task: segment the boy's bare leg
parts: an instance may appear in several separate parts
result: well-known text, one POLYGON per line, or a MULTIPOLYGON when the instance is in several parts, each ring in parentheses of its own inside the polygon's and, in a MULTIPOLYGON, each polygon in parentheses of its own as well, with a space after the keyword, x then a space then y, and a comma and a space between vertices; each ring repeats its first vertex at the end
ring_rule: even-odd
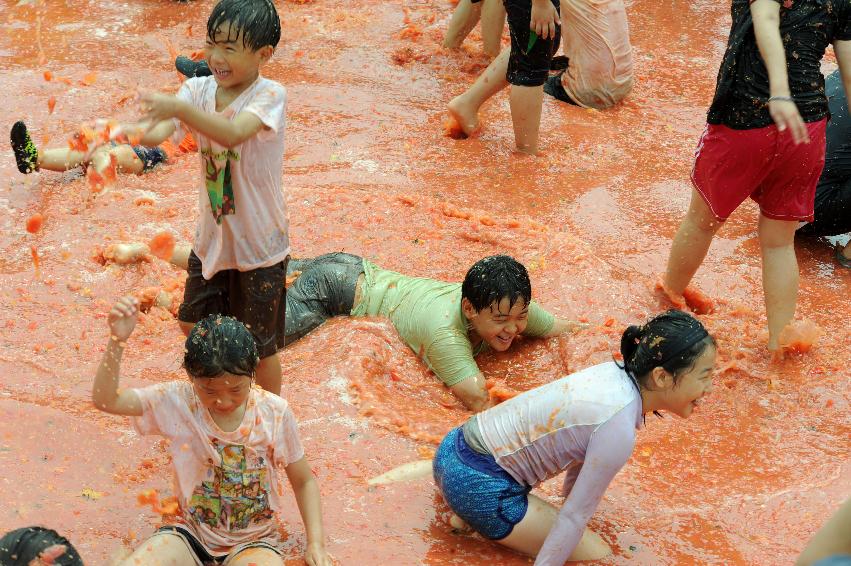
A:
POLYGON ((478 126, 478 111, 482 104, 495 94, 506 87, 508 83, 506 76, 511 48, 506 48, 491 63, 468 90, 453 99, 448 106, 448 110, 465 134, 469 135, 475 131, 478 126))
POLYGON ((779 350, 779 338, 783 328, 791 322, 794 316, 797 298, 799 278, 799 270, 794 247, 794 233, 798 226, 798 221, 784 221, 771 219, 761 215, 758 228, 762 257, 763 284, 769 332, 768 349, 774 351, 779 350))
POLYGON ((66 171, 77 167, 84 164, 86 156, 83 152, 76 151, 66 148, 55 148, 42 150, 38 152, 38 163, 39 169, 60 172, 66 171))
POLYGON ((270 356, 260 359, 255 374, 257 384, 265 390, 276 395, 280 395, 281 390, 282 370, 279 357, 277 353, 270 356))
POLYGON ((124 144, 114 146, 103 146, 94 152, 91 159, 92 165, 98 173, 103 173, 110 165, 112 156, 115 156, 118 170, 123 173, 138 174, 144 171, 144 165, 130 145, 124 144))
POLYGON ((537 153, 540 122, 542 109, 543 94, 543 85, 534 87, 511 85, 510 96, 510 105, 516 145, 518 151, 532 155, 537 153))
POLYGON ((674 238, 669 256, 664 282, 666 291, 681 296, 702 263, 708 251, 714 236, 723 223, 715 218, 710 208, 696 190, 692 189, 691 203, 689 209, 674 238))
POLYGON ((455 10, 452 15, 443 43, 443 47, 450 49, 455 49, 459 47, 466 37, 479 21, 482 8, 482 1, 474 4, 469 0, 459 0, 455 10))
POLYGON ((502 37, 505 26, 506 18, 506 12, 502 0, 482 0, 481 17, 480 15, 481 27, 481 32, 484 52, 491 57, 498 56, 502 48, 502 37))

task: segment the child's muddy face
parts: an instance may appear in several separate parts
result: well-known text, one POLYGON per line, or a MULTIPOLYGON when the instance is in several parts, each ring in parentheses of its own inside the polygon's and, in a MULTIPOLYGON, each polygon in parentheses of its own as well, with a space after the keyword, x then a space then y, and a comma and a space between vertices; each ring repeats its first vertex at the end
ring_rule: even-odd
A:
POLYGON ((708 345, 696 360, 694 366, 688 371, 680 375, 679 379, 676 384, 671 387, 665 398, 665 405, 663 409, 684 418, 689 417, 697 406, 701 403, 703 397, 711 392, 713 387, 713 373, 716 357, 716 348, 712 345, 708 345))
POLYGON ((251 381, 249 377, 225 373, 221 376, 212 378, 197 378, 192 381, 197 395, 204 406, 211 412, 222 416, 231 414, 236 410, 244 406, 251 389, 251 381))
POLYGON ((506 351, 511 345, 514 339, 525 330, 528 320, 528 304, 519 299, 512 306, 508 298, 503 298, 499 303, 494 303, 476 313, 471 304, 463 309, 472 327, 472 340, 478 337, 496 351, 506 351))
POLYGON ((255 51, 243 44, 242 33, 238 30, 232 30, 230 22, 225 22, 216 32, 214 37, 207 37, 204 53, 207 62, 218 85, 227 88, 235 88, 246 87, 258 77, 260 63, 267 58, 266 53, 267 49, 271 53, 271 48, 265 47, 255 51))

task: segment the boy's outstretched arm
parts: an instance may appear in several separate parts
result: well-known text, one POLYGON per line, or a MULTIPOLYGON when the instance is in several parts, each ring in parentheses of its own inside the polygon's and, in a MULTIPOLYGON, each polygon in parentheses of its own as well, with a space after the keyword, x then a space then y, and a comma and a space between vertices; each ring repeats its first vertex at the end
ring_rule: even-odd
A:
POLYGON ((111 309, 108 316, 108 322, 110 330, 110 338, 100 364, 97 371, 93 387, 92 400, 96 408, 109 413, 128 416, 139 416, 143 414, 140 399, 134 390, 118 390, 120 364, 126 341, 130 336, 136 324, 138 316, 138 300, 130 295, 120 299, 111 309))
POLYGON ((174 123, 171 119, 160 121, 151 127, 147 128, 143 136, 140 141, 140 144, 146 146, 151 147, 159 145, 172 136, 176 128, 174 123))
POLYGON ((560 335, 566 333, 573 333, 588 328, 590 324, 560 318, 556 318, 552 327, 543 337, 551 337, 560 335))
POLYGON ((332 566, 332 561, 325 548, 325 536, 322 521, 320 494, 318 486, 306 458, 302 457, 301 459, 286 466, 285 471, 292 487, 305 528, 307 539, 307 547, 305 553, 305 562, 310 566, 332 566))
POLYGON ((491 400, 487 390, 485 377, 480 371, 476 374, 466 378, 460 382, 449 387, 452 393, 470 410, 474 412, 480 412, 492 406, 491 400))
POLYGON ((788 128, 796 144, 810 141, 808 131, 792 98, 788 82, 787 62, 779 28, 780 18, 780 3, 776 0, 753 0, 750 5, 757 45, 768 72, 770 89, 769 112, 779 131, 783 131, 788 128))
POLYGON ((236 146, 255 135, 265 126, 258 116, 250 112, 240 112, 232 120, 200 110, 194 106, 179 99, 175 96, 158 93, 149 93, 142 95, 141 100, 143 107, 146 111, 145 119, 153 123, 158 123, 172 118, 176 118, 190 127, 223 146, 228 148, 236 146))

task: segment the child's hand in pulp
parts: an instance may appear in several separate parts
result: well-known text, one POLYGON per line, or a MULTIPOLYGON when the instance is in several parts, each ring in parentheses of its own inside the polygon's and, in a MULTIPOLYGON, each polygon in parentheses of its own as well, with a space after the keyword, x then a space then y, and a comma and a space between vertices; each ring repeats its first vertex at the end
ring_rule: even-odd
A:
POLYGON ((532 6, 530 24, 530 29, 543 39, 554 39, 556 34, 556 27, 560 25, 560 20, 558 12, 550 0, 532 0, 532 6))
POLYGON ((118 300, 109 313, 108 318, 108 322, 112 338, 120 342, 125 342, 131 335, 136 325, 138 318, 138 310, 139 300, 132 296, 125 296, 118 300))
POLYGON ((333 562, 330 555, 325 549, 323 543, 316 542, 312 542, 308 544, 304 557, 305 561, 308 566, 333 566, 333 562))
POLYGON ((140 95, 140 105, 144 114, 143 120, 155 125, 162 121, 175 117, 179 108, 179 100, 174 96, 156 92, 142 92, 140 95))

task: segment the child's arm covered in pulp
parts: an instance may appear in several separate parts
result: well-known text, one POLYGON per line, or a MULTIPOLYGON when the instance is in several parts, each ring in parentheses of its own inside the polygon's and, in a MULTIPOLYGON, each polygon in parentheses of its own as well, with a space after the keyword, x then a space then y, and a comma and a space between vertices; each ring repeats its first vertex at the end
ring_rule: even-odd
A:
POLYGON ((109 413, 128 416, 141 416, 143 413, 140 399, 134 390, 122 390, 118 389, 119 381, 120 364, 126 341, 130 336, 136 324, 138 316, 138 299, 128 296, 120 299, 109 312, 108 321, 111 335, 95 377, 92 394, 93 403, 99 409, 109 413))
POLYGON ((310 566, 330 566, 332 562, 325 548, 325 537, 322 518, 320 495, 319 489, 306 458, 302 458, 286 466, 285 471, 292 487, 305 528, 307 539, 307 547, 305 553, 305 561, 310 566))
POLYGON ((146 120, 158 123, 172 118, 176 118, 191 128, 227 148, 237 146, 258 133, 265 126, 260 118, 252 112, 240 112, 231 120, 225 117, 203 111, 175 96, 158 93, 149 93, 142 96, 142 103, 147 112, 146 120))

